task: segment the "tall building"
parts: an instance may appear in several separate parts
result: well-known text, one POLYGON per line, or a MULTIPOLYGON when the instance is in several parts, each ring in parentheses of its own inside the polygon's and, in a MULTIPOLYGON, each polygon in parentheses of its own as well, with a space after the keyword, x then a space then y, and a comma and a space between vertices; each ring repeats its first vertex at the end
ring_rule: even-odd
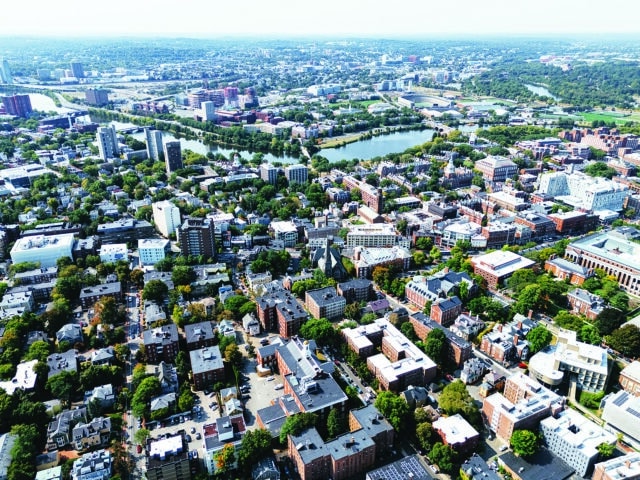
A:
POLYGON ((174 141, 168 141, 164 142, 163 148, 165 160, 166 170, 168 175, 169 175, 176 170, 183 168, 182 158, 181 151, 181 145, 179 140, 174 141))
POLYGON ((215 259, 216 255, 215 228, 214 222, 207 218, 203 219, 200 218, 188 217, 178 229, 177 235, 179 242, 182 255, 187 256, 191 255, 196 256, 202 255, 206 257, 215 259))
POLYGON ((201 101, 202 119, 205 121, 215 121, 216 117, 216 112, 215 114, 216 107, 214 101, 206 101, 202 102, 201 101))
POLYGON ((289 183, 298 183, 303 184, 308 181, 308 169, 305 165, 299 164, 295 164, 297 165, 292 165, 285 168, 285 175, 289 183))
POLYGON ((7 113, 13 115, 24 118, 28 117, 31 112, 33 111, 29 95, 23 94, 25 95, 2 96, 1 99, 7 113))
POLYGON ((108 91, 103 89, 90 89, 85 92, 85 98, 87 103, 91 105, 100 106, 104 105, 109 104, 108 91))
POLYGON ((238 88, 236 87, 229 86, 224 88, 225 107, 230 108, 238 108, 239 105, 238 88))
POLYGON ((189 480, 191 477, 191 460, 192 456, 189 450, 187 441, 183 433, 178 433, 171 436, 166 436, 156 439, 148 438, 146 449, 147 456, 146 463, 146 477, 150 480, 189 480))
POLYGON ((11 84, 13 83, 13 79, 10 67, 8 61, 4 58, 0 66, 0 82, 2 83, 11 84))
POLYGON ((269 163, 264 163, 260 165, 260 176, 262 180, 272 185, 276 185, 278 173, 279 173, 279 168, 274 166, 269 163))
POLYGON ((144 127, 148 158, 152 159, 155 161, 160 161, 163 154, 162 147, 162 131, 158 130, 151 129, 150 127, 144 127))
POLYGON ((110 125, 105 127, 98 127, 96 137, 100 157, 105 161, 112 158, 116 158, 119 154, 119 150, 116 130, 114 125, 110 125))
POLYGON ((72 74, 72 76, 78 79, 86 77, 85 76, 85 75, 82 63, 81 63, 77 61, 74 61, 70 62, 70 67, 72 74))
POLYGON ((181 221, 180 212, 178 207, 170 201, 166 200, 165 201, 157 202, 152 204, 153 217, 156 228, 163 236, 168 238, 170 236, 179 228, 181 221))

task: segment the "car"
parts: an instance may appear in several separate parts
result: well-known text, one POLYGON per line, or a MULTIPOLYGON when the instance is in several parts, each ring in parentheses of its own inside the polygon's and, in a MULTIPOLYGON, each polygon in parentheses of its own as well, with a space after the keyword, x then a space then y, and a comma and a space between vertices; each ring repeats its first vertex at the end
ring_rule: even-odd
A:
POLYGON ((500 452, 503 452, 508 449, 508 446, 506 445, 502 445, 499 449, 500 452))
POLYGON ((138 444, 137 447, 137 452, 139 455, 142 451, 142 445, 138 444))
POLYGON ((213 403, 209 405, 210 409, 215 410, 218 408, 218 405, 214 403, 213 403))
POLYGON ((528 367, 528 365, 527 364, 523 362, 519 362, 518 367, 522 369, 527 369, 528 367))
POLYGON ((196 440, 200 440, 201 438, 201 434, 202 433, 198 432, 196 434, 196 440))
POLYGON ((191 427, 190 431, 192 434, 196 432, 196 431, 195 427, 191 427))
POLYGON ((191 435, 187 434, 186 437, 187 442, 190 443, 192 442, 192 438, 191 435))
POLYGON ((274 390, 280 390, 284 388, 284 385, 281 383, 274 385, 274 390))
POLYGON ((275 380, 275 376, 271 375, 272 376, 267 377, 266 381, 273 381, 275 380))

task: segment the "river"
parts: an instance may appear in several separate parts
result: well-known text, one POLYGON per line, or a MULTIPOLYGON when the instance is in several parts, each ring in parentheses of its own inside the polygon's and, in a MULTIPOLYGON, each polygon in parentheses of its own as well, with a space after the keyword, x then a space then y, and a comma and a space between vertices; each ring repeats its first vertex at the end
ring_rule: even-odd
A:
POLYGON ((553 99, 554 100, 559 101, 560 99, 549 92, 549 91, 546 87, 538 85, 533 85, 525 84, 525 86, 528 90, 537 95, 544 97, 548 97, 553 99))

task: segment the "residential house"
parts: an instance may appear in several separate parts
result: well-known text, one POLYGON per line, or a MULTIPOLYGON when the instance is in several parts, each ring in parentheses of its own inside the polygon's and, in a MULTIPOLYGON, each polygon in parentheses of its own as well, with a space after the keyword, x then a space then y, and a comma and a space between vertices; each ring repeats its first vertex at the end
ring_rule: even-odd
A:
POLYGON ((71 480, 107 480, 112 478, 112 460, 111 453, 108 449, 104 449, 84 454, 74 461, 71 471, 71 480))
POLYGON ((65 410, 55 416, 48 426, 47 433, 46 450, 51 451, 61 449, 71 444, 72 439, 71 432, 73 425, 79 422, 87 420, 87 408, 83 406, 72 410, 65 410))
POLYGON ((74 449, 80 451, 91 449, 97 446, 106 447, 109 443, 111 432, 111 419, 108 417, 97 417, 92 419, 87 423, 80 422, 76 424, 72 431, 72 444, 74 449))

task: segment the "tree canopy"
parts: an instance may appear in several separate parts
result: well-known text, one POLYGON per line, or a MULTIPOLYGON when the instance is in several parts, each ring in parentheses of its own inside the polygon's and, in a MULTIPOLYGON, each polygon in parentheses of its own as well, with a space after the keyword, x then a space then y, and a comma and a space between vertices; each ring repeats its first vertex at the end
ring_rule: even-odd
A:
POLYGON ((535 454, 538 449, 538 436, 534 432, 527 430, 514 430, 511 437, 510 442, 514 452, 515 453, 520 456, 526 457, 535 454))
POLYGON ((526 338, 530 348, 531 353, 534 354, 540 351, 551 343, 552 336, 551 332, 543 325, 539 325, 529 331, 526 338))
POLYGON ((286 444, 287 440, 289 434, 294 435, 298 435, 303 431, 316 425, 317 420, 317 416, 312 413, 303 412, 292 415, 287 418, 282 426, 279 439, 282 444, 286 444))
POLYGON ((481 417, 478 408, 475 404, 473 399, 467 390, 465 385, 459 379, 444 387, 439 399, 439 406, 449 415, 461 414, 470 424, 476 428, 481 427, 482 423, 481 417))
POLYGON ((396 431, 400 431, 408 417, 410 410, 408 405, 403 398, 390 391, 383 391, 378 396, 375 401, 374 405, 387 419, 396 431))

